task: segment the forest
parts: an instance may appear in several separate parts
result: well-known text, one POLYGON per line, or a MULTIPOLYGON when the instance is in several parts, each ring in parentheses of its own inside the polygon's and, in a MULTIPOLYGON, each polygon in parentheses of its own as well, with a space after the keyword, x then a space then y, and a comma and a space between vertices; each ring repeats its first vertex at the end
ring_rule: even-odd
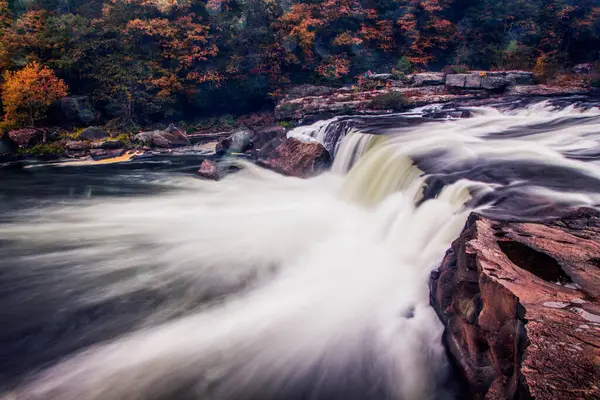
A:
POLYGON ((306 83, 338 86, 351 83, 367 71, 406 74, 415 71, 440 71, 446 69, 532 69, 540 79, 550 80, 578 63, 598 61, 600 46, 600 3, 596 0, 197 0, 0 0, 0 64, 2 92, 3 128, 33 125, 44 119, 48 105, 67 94, 89 95, 104 119, 120 126, 136 126, 167 119, 177 120, 227 112, 233 114, 255 111, 268 107, 289 85, 306 83))

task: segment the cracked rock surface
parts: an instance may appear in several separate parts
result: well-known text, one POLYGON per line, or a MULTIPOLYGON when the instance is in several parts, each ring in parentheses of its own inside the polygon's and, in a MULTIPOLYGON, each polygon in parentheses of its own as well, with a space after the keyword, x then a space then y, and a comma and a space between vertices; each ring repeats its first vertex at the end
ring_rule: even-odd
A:
POLYGON ((471 215, 462 234, 453 244, 438 270, 433 273, 430 281, 431 303, 446 327, 444 338, 450 357, 465 382, 466 398, 483 399, 596 399, 600 398, 600 212, 582 207, 560 218, 541 223, 496 221, 477 214, 471 215))

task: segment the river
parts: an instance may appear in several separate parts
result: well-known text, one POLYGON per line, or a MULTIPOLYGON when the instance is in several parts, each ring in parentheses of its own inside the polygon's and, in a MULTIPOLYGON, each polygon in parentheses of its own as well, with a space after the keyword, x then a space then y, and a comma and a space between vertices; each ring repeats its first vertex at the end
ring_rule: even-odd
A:
POLYGON ((483 105, 428 106, 405 114, 365 117, 341 117, 294 129, 289 136, 322 142, 335 157, 332 171, 308 180, 285 177, 249 164, 221 182, 202 181, 193 175, 204 155, 187 152, 139 158, 131 162, 107 165, 29 164, 22 170, 0 170, 0 392, 13 399, 452 399, 458 395, 441 340, 443 327, 429 305, 427 284, 431 270, 436 268, 472 211, 503 219, 536 220, 557 216, 574 206, 596 207, 600 202, 600 109, 590 99, 568 98, 539 101, 519 99, 483 105))

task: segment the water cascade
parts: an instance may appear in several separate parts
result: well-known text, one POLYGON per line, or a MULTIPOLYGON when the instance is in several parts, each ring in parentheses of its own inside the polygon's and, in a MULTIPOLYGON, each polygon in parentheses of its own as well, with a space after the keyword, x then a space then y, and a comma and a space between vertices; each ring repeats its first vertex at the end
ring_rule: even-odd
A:
POLYGON ((220 182, 205 182, 183 175, 164 174, 156 184, 161 191, 140 197, 111 197, 32 208, 6 218, 0 226, 0 255, 2 259, 1 326, 9 326, 1 339, 17 350, 3 355, 21 375, 4 378, 6 398, 74 400, 131 399, 452 399, 455 389, 441 340, 442 326, 428 303, 428 278, 462 228, 472 209, 510 218, 540 218, 568 206, 599 204, 600 170, 594 150, 600 150, 600 113, 596 107, 561 107, 545 102, 522 108, 471 108, 472 118, 422 122, 413 116, 346 118, 344 127, 334 127, 341 119, 303 128, 337 155, 333 171, 309 180, 287 178, 252 165, 220 182), (26 353, 15 338, 26 334, 34 354, 26 353))

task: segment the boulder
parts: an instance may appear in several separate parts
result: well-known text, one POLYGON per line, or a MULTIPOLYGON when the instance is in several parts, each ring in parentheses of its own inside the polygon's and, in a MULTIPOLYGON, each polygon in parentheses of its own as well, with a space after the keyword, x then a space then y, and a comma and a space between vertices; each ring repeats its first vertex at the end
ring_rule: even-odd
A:
POLYGON ((150 146, 152 144, 152 140, 154 132, 140 132, 133 137, 133 140, 138 143, 146 146, 150 146))
POLYGON ((438 271, 433 272, 430 283, 430 301, 445 326, 444 340, 451 358, 465 382, 465 398, 480 399, 567 399, 600 398, 600 239, 600 211, 580 208, 561 218, 543 223, 496 221, 477 214, 471 215, 462 234, 452 245, 438 271))
POLYGON ((43 142, 44 136, 43 132, 39 130, 31 128, 27 128, 25 129, 21 129, 8 132, 8 137, 13 141, 20 147, 29 147, 34 146, 43 142))
POLYGON ((260 150, 262 148, 268 143, 274 140, 284 139, 286 135, 286 132, 284 128, 278 125, 274 125, 270 126, 266 126, 258 129, 254 131, 251 140, 252 144, 252 148, 260 150))
POLYGON ((257 163, 262 166, 268 168, 285 175, 303 178, 307 178, 317 175, 327 169, 331 166, 331 158, 327 150, 319 143, 314 143, 303 142, 293 138, 288 138, 272 149, 268 151, 261 152, 257 163))
POLYGON ((440 72, 428 72, 426 73, 418 73, 411 75, 407 77, 410 84, 414 86, 427 86, 444 85, 445 81, 445 74, 440 72))
POLYGON ((221 141, 217 144, 216 149, 217 154, 222 155, 226 153, 243 153, 252 148, 252 139, 255 133, 246 129, 240 129, 221 141))
POLYGON ((63 124, 84 125, 88 125, 94 121, 96 112, 88 96, 67 96, 58 101, 58 103, 54 108, 58 120, 63 124))
POLYGON ((505 88, 511 84, 508 79, 504 77, 496 76, 485 76, 481 78, 481 88, 494 91, 506 89, 505 88))
POLYGON ((221 179, 221 174, 218 166, 215 161, 210 160, 206 159, 201 163, 200 168, 197 172, 198 175, 203 178, 209 180, 213 180, 217 181, 221 179))
POLYGON ((389 73, 381 73, 379 74, 374 74, 368 75, 367 74, 366 79, 380 81, 397 80, 397 79, 393 74, 389 73))
POLYGON ((109 133, 98 127, 90 126, 83 131, 79 134, 79 138, 85 140, 95 140, 107 138, 110 136, 109 133))
POLYGON ((134 141, 144 145, 161 148, 168 148, 188 146, 191 144, 184 131, 171 124, 166 130, 158 130, 146 132, 141 132, 134 136, 134 141))
POLYGON ((534 85, 533 72, 525 71, 506 71, 504 75, 505 79, 509 82, 511 86, 534 85))
POLYGON ((95 161, 106 159, 118 157, 122 156, 125 152, 125 149, 93 149, 91 150, 90 151, 90 155, 95 161))

